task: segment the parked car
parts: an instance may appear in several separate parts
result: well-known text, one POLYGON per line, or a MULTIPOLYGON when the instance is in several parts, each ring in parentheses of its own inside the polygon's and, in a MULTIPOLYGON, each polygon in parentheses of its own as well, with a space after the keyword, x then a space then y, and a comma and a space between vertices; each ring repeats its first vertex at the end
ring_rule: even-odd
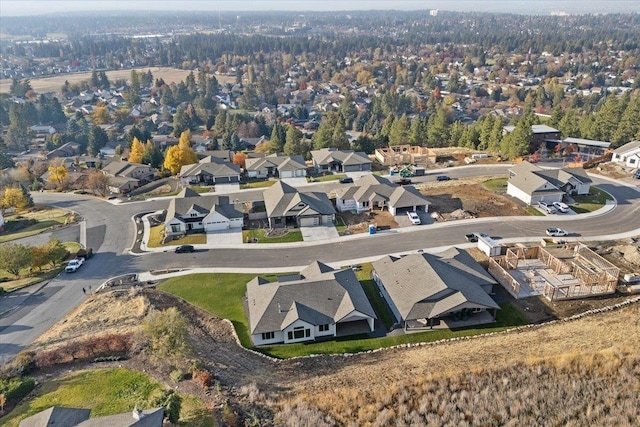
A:
POLYGON ((465 234, 465 239, 470 242, 477 242, 480 236, 485 238, 490 237, 485 233, 481 233, 475 232, 473 233, 465 234))
POLYGON ((569 211, 569 206, 564 203, 560 202, 555 202, 554 201, 553 206, 556 210, 560 212, 565 213, 569 211))
POLYGON ((445 175, 438 175, 437 177, 436 175, 436 180, 439 181, 447 181, 452 179, 449 176, 445 175))
POLYGON ((65 268, 65 271, 68 273, 76 272, 83 264, 84 262, 84 258, 75 258, 70 261, 69 262, 65 268))
POLYGON ((420 217, 419 217, 417 213, 412 211, 413 212, 407 212, 407 216, 408 216, 412 224, 416 225, 420 225, 421 223, 420 217))
POLYGON ((555 207, 554 206, 543 201, 539 201, 538 205, 540 208, 541 209, 548 214, 555 214, 557 211, 555 207))
POLYGON ((568 232, 565 230, 559 228, 553 227, 551 227, 546 229, 546 234, 553 237, 561 237, 568 236, 568 232))
POLYGON ((190 253, 195 251, 193 250, 195 250, 193 245, 181 245, 177 247, 176 246, 175 253, 190 253))
POLYGON ((640 179, 640 169, 636 170, 636 171, 633 176, 636 179, 640 179))
POLYGON ((411 179, 405 178, 403 178, 395 182, 399 185, 410 185, 412 183, 411 179))
POLYGON ((353 178, 349 177, 346 177, 341 179, 338 181, 342 184, 353 183, 353 178))

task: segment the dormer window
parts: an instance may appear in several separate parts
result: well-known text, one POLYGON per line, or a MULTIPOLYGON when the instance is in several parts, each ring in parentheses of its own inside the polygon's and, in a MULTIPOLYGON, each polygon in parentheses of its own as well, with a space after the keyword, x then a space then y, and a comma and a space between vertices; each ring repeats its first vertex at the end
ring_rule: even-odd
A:
POLYGON ((193 218, 198 216, 198 214, 193 212, 190 214, 190 218, 191 217, 193 218))

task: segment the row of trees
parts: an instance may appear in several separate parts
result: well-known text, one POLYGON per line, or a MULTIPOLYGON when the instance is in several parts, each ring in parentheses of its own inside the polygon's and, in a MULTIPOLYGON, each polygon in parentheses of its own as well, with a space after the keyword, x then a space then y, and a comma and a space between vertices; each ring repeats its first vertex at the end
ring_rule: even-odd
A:
POLYGON ((6 243, 0 246, 0 268, 17 277, 25 274, 27 269, 32 272, 35 269, 39 270, 48 265, 53 268, 62 262, 68 256, 68 252, 62 243, 56 239, 51 239, 47 244, 38 246, 30 246, 13 243, 6 243))

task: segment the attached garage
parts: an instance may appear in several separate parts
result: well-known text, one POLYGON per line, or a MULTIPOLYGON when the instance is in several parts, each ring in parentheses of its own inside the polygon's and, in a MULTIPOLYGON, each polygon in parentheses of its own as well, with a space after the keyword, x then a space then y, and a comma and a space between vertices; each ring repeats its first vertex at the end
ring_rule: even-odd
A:
POLYGON ((320 219, 317 215, 313 217, 303 217, 299 219, 300 226, 315 226, 320 225, 320 219))

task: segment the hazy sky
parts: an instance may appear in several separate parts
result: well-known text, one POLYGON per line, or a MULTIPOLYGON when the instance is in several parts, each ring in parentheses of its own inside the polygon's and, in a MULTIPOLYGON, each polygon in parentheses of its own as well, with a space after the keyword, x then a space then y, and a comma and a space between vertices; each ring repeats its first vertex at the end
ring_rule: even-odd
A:
POLYGON ((397 9, 405 10, 418 9, 432 9, 495 12, 508 12, 532 14, 547 14, 552 10, 562 10, 572 13, 640 12, 640 0, 385 0, 326 0, 312 1, 290 0, 112 0, 108 1, 100 0, 0 0, 0 16, 33 15, 57 12, 97 10, 178 10, 182 11, 195 10, 221 11, 276 10, 317 10, 321 11, 344 10, 397 9))

